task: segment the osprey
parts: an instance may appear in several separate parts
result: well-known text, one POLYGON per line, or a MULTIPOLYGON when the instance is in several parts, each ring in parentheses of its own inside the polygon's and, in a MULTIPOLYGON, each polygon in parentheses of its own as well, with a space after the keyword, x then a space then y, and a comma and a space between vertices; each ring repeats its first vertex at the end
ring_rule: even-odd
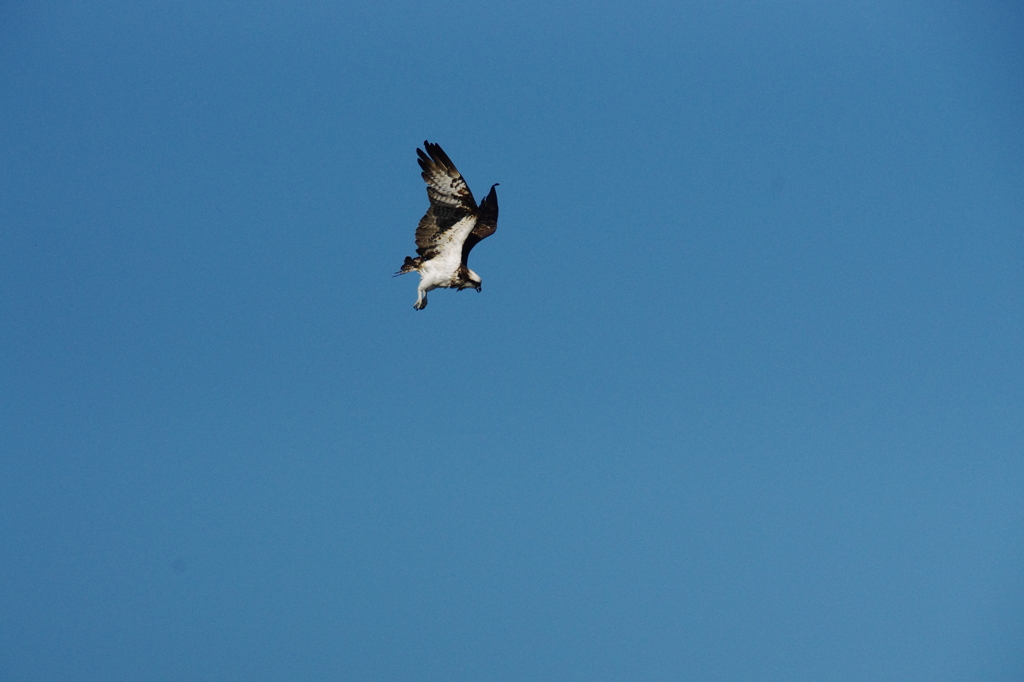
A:
POLYGON ((498 203, 494 184, 479 206, 459 171, 439 145, 424 141, 426 152, 417 148, 418 160, 427 189, 430 206, 416 229, 417 258, 406 257, 398 275, 416 271, 421 275, 415 309, 421 310, 427 306, 427 293, 435 288, 474 289, 481 292, 481 278, 466 265, 469 253, 476 244, 496 231, 498 214, 498 203))

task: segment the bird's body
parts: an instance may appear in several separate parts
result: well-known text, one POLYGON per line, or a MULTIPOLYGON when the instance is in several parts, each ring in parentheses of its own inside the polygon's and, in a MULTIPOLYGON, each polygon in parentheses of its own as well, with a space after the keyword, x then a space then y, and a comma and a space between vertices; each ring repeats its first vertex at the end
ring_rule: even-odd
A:
POLYGON ((468 254, 475 244, 495 232, 497 224, 498 208, 495 184, 479 206, 459 172, 439 145, 425 142, 426 152, 417 148, 422 175, 427 184, 427 191, 430 204, 416 231, 417 258, 407 257, 398 275, 416 271, 421 275, 415 307, 419 311, 427 306, 427 292, 437 288, 476 289, 479 293, 482 283, 480 277, 467 267, 468 254))

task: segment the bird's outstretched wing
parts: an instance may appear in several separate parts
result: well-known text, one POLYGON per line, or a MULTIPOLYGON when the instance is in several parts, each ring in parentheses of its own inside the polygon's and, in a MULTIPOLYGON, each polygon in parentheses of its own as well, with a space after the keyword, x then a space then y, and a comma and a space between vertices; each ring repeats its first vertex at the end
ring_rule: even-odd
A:
POLYGON ((431 259, 445 240, 445 232, 467 217, 475 214, 477 207, 474 197, 458 170, 440 146, 424 141, 426 152, 417 148, 418 162, 422 170, 422 176, 427 184, 427 190, 430 206, 420 222, 416 231, 417 254, 431 259))
POLYGON ((495 188, 498 184, 494 184, 487 196, 481 202, 477 212, 478 216, 475 226, 463 243, 462 252, 462 264, 468 266, 468 257, 471 250, 478 242, 491 235, 496 231, 498 216, 498 202, 495 188))

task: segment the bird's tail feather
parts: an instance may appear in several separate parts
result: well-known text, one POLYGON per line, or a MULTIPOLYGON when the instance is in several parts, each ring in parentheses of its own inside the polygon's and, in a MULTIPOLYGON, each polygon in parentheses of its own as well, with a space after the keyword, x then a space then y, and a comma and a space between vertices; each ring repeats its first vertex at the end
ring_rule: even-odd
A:
POLYGON ((400 270, 392 276, 397 276, 411 272, 417 271, 422 263, 422 257, 413 258, 407 256, 400 270))

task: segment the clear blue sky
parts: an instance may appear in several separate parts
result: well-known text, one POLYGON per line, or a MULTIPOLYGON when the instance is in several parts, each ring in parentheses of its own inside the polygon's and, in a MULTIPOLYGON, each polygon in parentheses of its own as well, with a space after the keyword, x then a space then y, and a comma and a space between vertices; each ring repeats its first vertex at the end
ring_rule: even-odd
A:
POLYGON ((367 680, 1017 681, 1024 678, 1024 7, 1015 1, 621 3, 9 2, 0 7, 0 678, 6 681, 367 680), (435 291, 425 312, 414 312, 415 278, 390 276, 414 249, 413 229, 428 204, 414 153, 425 138, 442 144, 478 195, 500 182, 500 228, 472 253, 484 292, 435 291))

